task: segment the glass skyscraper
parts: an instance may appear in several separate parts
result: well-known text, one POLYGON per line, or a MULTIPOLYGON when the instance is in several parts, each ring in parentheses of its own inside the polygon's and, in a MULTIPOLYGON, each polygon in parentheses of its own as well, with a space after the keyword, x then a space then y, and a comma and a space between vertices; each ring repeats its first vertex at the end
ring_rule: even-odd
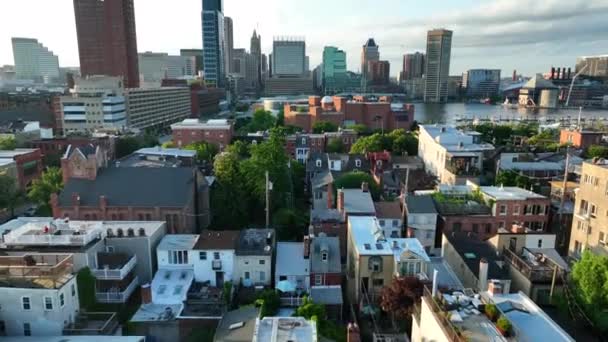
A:
POLYGON ((225 80, 225 60, 224 56, 225 52, 225 48, 223 4, 223 0, 203 0, 202 12, 201 16, 202 20, 203 45, 203 66, 205 82, 208 86, 215 87, 223 87, 225 80))

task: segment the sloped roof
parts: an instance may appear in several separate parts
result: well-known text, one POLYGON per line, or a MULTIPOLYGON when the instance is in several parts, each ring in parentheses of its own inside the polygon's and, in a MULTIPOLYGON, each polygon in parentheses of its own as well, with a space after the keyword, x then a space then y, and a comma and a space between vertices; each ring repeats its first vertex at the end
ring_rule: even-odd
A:
POLYGON ((105 196, 110 206, 169 207, 182 207, 194 199, 195 174, 193 169, 187 168, 112 168, 101 169, 95 180, 79 179, 69 179, 59 197, 59 207, 72 206, 72 194, 77 193, 80 197, 80 206, 98 206, 100 196, 105 196))
POLYGON ((200 235, 198 240, 195 245, 193 249, 198 250, 224 250, 236 249, 237 241, 239 237, 240 231, 236 230, 228 230, 218 231, 204 230, 200 235))
POLYGON ((311 264, 311 272, 316 273, 341 273, 340 251, 339 238, 320 235, 313 238, 311 242, 310 254, 311 264), (326 261, 321 260, 323 251, 327 251, 328 257, 326 261))
POLYGON ((537 89, 557 89, 557 87, 549 80, 544 79, 544 78, 541 74, 537 74, 536 76, 532 78, 527 82, 525 84, 522 88, 537 89))
POLYGON ((437 212, 435 204, 430 195, 421 195, 417 196, 410 196, 406 197, 406 208, 408 213, 425 214, 436 214, 437 212))

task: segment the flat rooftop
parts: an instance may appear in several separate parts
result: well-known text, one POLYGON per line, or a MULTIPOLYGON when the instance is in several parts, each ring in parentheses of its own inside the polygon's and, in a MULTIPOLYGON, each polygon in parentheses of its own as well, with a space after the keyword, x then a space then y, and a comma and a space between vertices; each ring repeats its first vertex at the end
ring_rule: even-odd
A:
POLYGON ((376 210, 372 198, 370 191, 365 192, 360 189, 341 189, 344 193, 344 211, 349 214, 375 214, 376 210))
POLYGON ((0 150, 0 159, 10 158, 11 159, 17 156, 23 155, 34 152, 39 149, 19 148, 17 148, 13 150, 0 150))
POLYGON ((143 322, 166 321, 171 320, 180 315, 183 310, 184 305, 180 303, 178 304, 158 304, 151 303, 147 304, 142 304, 136 313, 131 317, 130 322, 143 322))
POLYGON ((208 120, 207 122, 203 122, 197 119, 186 119, 181 122, 176 123, 171 125, 171 129, 189 129, 187 128, 196 129, 230 129, 232 126, 230 122, 226 119, 222 119, 208 120))
POLYGON ((4 342, 145 342, 146 339, 145 336, 111 336, 101 335, 89 336, 82 335, 78 336, 30 336, 26 337, 22 336, 18 337, 3 337, 2 340, 4 342))
POLYGON ((153 147, 142 148, 132 153, 135 154, 139 154, 157 156, 185 157, 190 158, 194 158, 196 155, 196 151, 177 148, 165 148, 161 146, 153 147))
POLYGON ((226 312, 219 323, 214 335, 214 342, 249 342, 252 340, 256 324, 256 320, 259 316, 259 309, 252 305, 240 308, 236 310, 226 312), (243 326, 231 329, 230 326, 239 323, 243 323, 243 326))
POLYGON ((526 295, 520 291, 519 293, 501 294, 491 294, 485 291, 482 295, 485 299, 496 304, 500 312, 507 317, 514 327, 515 333, 515 337, 520 341, 550 341, 554 342, 561 341, 574 341, 574 339, 568 334, 526 295))
POLYGON ((17 256, 0 256, 0 287, 26 288, 37 289, 58 289, 62 287, 74 277, 73 272, 73 261, 72 254, 65 254, 50 253, 46 254, 28 254, 17 256))
POLYGON ((481 186, 480 188, 481 192, 497 200, 517 200, 540 199, 546 199, 547 197, 537 194, 529 190, 517 187, 511 187, 489 186, 481 186))
POLYGON ((263 317, 265 318, 256 320, 256 325, 252 342, 265 342, 269 341, 276 342, 290 342, 294 341, 301 342, 318 342, 316 322, 309 321, 302 317, 263 317))
POLYGON ((199 238, 199 234, 168 234, 163 237, 156 250, 189 250, 193 249, 197 242, 199 238))

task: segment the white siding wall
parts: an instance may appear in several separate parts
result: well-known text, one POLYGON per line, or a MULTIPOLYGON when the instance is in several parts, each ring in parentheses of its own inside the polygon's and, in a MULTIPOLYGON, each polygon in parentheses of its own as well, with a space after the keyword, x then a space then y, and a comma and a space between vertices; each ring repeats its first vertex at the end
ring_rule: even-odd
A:
POLYGON ((24 336, 24 323, 30 323, 31 331, 31 336, 60 336, 65 322, 73 322, 74 319, 79 309, 79 302, 75 276, 60 289, 4 288, 0 288, 0 319, 5 323, 7 336, 24 336), (22 297, 30 297, 30 310, 23 310, 22 297), (53 305, 52 310, 45 310, 45 297, 51 297, 53 305), (64 305, 60 306, 60 294, 64 295, 64 305), (74 296, 72 296, 72 285, 76 291, 74 296))
POLYGON ((189 260, 194 266, 194 275, 195 281, 200 282, 210 281, 211 286, 217 286, 216 281, 216 272, 224 272, 224 281, 232 281, 234 268, 235 256, 234 250, 191 250, 189 254, 189 260), (214 259, 214 252, 220 252, 221 269, 216 271, 212 269, 212 262, 214 259), (200 256, 199 252, 206 252, 207 254, 206 260, 200 260, 200 256))
POLYGON ((249 272, 250 280, 254 283, 262 283, 269 286, 271 282, 271 263, 272 261, 270 256, 265 256, 247 255, 245 256, 236 256, 235 261, 235 268, 233 277, 235 282, 242 282, 245 278, 245 272, 249 272), (260 277, 260 272, 264 272, 264 281, 260 277), (264 264, 260 264, 260 260, 264 260, 264 264))

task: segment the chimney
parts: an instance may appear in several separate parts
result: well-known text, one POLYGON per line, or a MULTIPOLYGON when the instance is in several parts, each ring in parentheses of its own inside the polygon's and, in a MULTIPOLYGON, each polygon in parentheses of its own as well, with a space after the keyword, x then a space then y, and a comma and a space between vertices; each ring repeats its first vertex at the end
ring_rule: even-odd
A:
POLYGON ((415 232, 414 228, 408 227, 407 230, 407 237, 410 238, 415 238, 415 232))
POLYGON ((334 200, 333 195, 334 197, 333 190, 333 183, 329 183, 327 186, 327 208, 329 209, 333 208, 334 204, 333 203, 334 200))
POLYGON ((80 197, 78 193, 74 192, 71 196, 72 205, 77 206, 81 205, 80 204, 80 197))
POLYGON ((434 298, 437 294, 438 286, 438 270, 436 269, 434 269, 433 274, 432 295, 434 298))
POLYGON ((556 77, 554 78, 559 79, 561 78, 560 74, 561 76, 561 67, 559 67, 557 68, 556 77))
POLYGON ((304 259, 309 259, 310 253, 310 237, 308 236, 304 236, 303 243, 303 253, 304 259))
POLYGON ((108 203, 107 202, 107 198, 103 195, 102 194, 99 198, 99 203, 100 207, 104 209, 106 208, 108 203))
POLYGON ((479 272, 478 282, 479 290, 484 292, 487 288, 488 282, 488 262, 485 258, 480 258, 479 272))
POLYGON ((142 304, 150 304, 152 301, 152 296, 151 287, 149 283, 148 283, 141 285, 141 291, 140 289, 141 295, 141 300, 142 304))
POLYGON ((503 293, 503 288, 501 282, 497 280, 491 280, 489 283, 488 287, 488 291, 491 296, 498 295, 503 293))
POLYGON ((525 227, 519 224, 513 224, 511 228, 511 232, 517 234, 521 234, 525 233, 525 227))
POLYGON ((337 209, 341 212, 345 211, 344 210, 344 194, 343 189, 339 189, 337 193, 337 209))
POLYGON ((512 81, 516 81, 517 79, 517 73, 515 69, 513 71, 512 77, 512 81))
POLYGON ((347 327, 347 342, 361 342, 361 340, 359 328, 357 324, 355 323, 349 323, 347 327))
POLYGON ((555 76, 555 67, 551 67, 551 70, 550 79, 553 80, 555 76))
POLYGON ((568 67, 567 72, 567 79, 571 79, 571 69, 572 68, 568 67))
POLYGON ((366 182, 362 182, 361 184, 361 188, 363 192, 369 192, 369 184, 366 182))

